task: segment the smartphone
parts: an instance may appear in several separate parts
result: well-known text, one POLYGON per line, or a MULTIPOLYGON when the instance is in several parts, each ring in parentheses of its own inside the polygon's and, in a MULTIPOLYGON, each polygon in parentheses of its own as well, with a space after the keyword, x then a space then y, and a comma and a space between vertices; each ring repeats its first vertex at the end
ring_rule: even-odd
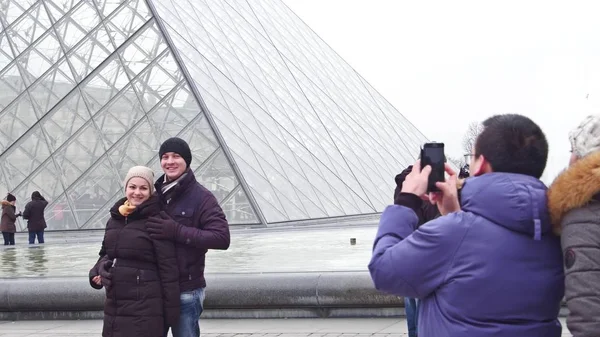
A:
POLYGON ((430 143, 426 143, 421 150, 421 170, 428 165, 432 168, 428 183, 428 188, 427 192, 439 192, 439 190, 436 186, 436 182, 441 182, 445 181, 445 164, 444 143, 439 143, 434 142, 430 143))

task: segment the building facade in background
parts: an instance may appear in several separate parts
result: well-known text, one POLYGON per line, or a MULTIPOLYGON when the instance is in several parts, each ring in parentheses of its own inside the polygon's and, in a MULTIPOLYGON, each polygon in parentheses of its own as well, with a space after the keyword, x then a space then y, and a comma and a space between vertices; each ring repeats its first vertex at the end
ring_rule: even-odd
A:
POLYGON ((231 224, 258 225, 378 213, 391 201, 395 174, 413 161, 425 137, 325 43, 280 0, 6 0, 0 6, 0 195, 10 191, 18 197, 18 209, 22 208, 36 189, 50 202, 46 212, 49 230, 70 230, 104 228, 110 206, 123 195, 122 180, 131 165, 148 165, 161 173, 157 153, 161 141, 175 135, 189 142, 193 155, 192 166, 199 180, 217 196, 231 224))

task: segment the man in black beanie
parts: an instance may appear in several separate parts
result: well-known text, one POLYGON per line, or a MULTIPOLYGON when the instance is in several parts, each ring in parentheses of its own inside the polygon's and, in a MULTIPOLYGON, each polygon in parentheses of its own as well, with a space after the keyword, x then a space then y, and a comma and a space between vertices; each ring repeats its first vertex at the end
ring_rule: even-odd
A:
POLYGON ((166 175, 165 178, 171 182, 181 177, 190 166, 191 165, 192 157, 191 151, 188 144, 182 139, 177 137, 167 139, 160 147, 159 152, 159 157, 161 160, 161 166, 166 175), (164 157, 171 160, 163 162, 164 157))
POLYGON ((203 303, 205 296, 204 290, 206 286, 204 275, 205 255, 208 249, 227 250, 230 244, 230 237, 229 226, 223 211, 214 195, 197 181, 191 168, 192 154, 189 145, 181 138, 174 137, 168 139, 160 146, 159 155, 164 175, 159 177, 155 185, 157 194, 163 205, 164 211, 158 216, 149 218, 147 222, 147 229, 153 239, 168 240, 175 242, 177 253, 177 262, 179 269, 181 312, 178 324, 170 327, 174 337, 200 337, 199 319, 203 309, 203 303))

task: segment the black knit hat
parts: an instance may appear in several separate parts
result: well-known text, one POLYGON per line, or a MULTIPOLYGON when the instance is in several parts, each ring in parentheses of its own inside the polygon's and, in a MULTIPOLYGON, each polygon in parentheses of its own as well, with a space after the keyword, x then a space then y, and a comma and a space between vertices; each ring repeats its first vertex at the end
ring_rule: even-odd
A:
POLYGON ((191 151, 188 144, 182 139, 177 137, 172 137, 163 142, 159 150, 159 158, 161 158, 165 153, 172 152, 179 154, 185 161, 189 169, 192 160, 192 156, 191 151))
POLYGON ((16 197, 13 195, 9 193, 8 193, 6 197, 6 201, 11 202, 16 201, 16 197))

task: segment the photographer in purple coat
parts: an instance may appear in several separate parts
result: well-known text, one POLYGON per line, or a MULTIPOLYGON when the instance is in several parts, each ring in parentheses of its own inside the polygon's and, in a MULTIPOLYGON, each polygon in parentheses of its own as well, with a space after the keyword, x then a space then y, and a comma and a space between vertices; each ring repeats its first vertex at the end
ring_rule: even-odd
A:
POLYGON ((459 203, 456 173, 447 165, 447 181, 436 184, 441 192, 430 194, 431 200, 436 203, 442 216, 417 228, 418 218, 414 210, 421 197, 426 194, 430 167, 420 168, 420 162, 416 163, 402 185, 403 204, 388 206, 382 214, 369 268, 375 288, 392 294, 420 299, 418 335, 422 337, 495 336, 560 337, 562 330, 558 317, 561 300, 564 294, 564 279, 560 239, 552 233, 547 206, 546 186, 539 180, 546 166, 548 146, 544 133, 534 122, 525 116, 511 114, 494 116, 483 122, 483 129, 476 141, 471 157, 470 170, 471 177, 464 182, 459 203))

